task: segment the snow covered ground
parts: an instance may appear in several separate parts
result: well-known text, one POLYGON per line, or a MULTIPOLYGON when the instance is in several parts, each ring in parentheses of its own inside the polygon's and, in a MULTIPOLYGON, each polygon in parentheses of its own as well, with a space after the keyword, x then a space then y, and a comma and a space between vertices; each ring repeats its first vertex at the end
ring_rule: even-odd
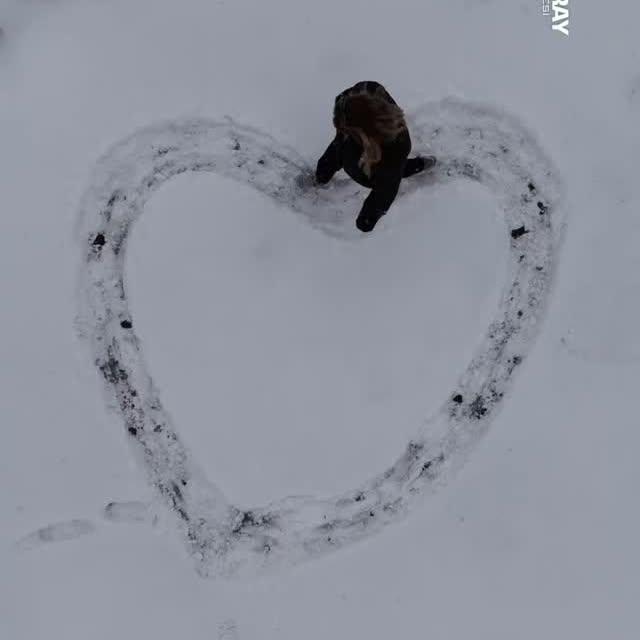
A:
POLYGON ((637 638, 640 586, 636 393, 640 362, 640 225, 634 172, 640 151, 640 71, 635 4, 570 3, 570 37, 553 32, 538 0, 358 1, 64 1, 0 2, 0 263, 3 445, 0 451, 0 638, 186 638, 230 640, 321 638, 637 638), (443 160, 434 174, 411 182, 372 236, 362 237, 352 227, 362 193, 342 180, 328 189, 300 188, 295 179, 324 149, 331 136, 330 112, 334 95, 361 78, 381 80, 410 115, 415 150, 432 149, 443 160))

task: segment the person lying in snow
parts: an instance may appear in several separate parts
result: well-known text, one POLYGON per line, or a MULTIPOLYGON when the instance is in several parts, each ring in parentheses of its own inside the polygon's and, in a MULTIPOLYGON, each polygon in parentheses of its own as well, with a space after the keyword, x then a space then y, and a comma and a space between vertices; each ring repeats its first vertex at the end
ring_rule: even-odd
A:
POLYGON ((402 178, 409 177, 433 166, 437 160, 433 156, 408 158, 411 148, 411 140, 402 110, 381 84, 371 81, 362 81, 347 89, 336 97, 333 116, 333 123, 336 129, 335 137, 317 163, 315 179, 319 184, 327 184, 339 169, 343 168, 350 177, 364 187, 371 189, 356 220, 356 227, 363 232, 372 231, 378 220, 385 215, 396 197, 402 178))

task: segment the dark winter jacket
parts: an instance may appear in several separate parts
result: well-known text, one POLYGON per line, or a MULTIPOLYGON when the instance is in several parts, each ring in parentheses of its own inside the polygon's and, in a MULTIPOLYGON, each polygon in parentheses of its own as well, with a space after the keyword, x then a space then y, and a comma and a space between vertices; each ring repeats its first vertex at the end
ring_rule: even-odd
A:
MULTIPOLYGON (((359 164, 363 149, 359 141, 338 131, 335 137, 318 162, 315 178, 322 184, 327 183, 338 170, 343 168, 351 178, 371 191, 364 202, 359 218, 372 218, 376 220, 388 210, 397 195, 400 183, 404 174, 406 162, 411 149, 411 142, 408 130, 404 129, 393 141, 383 144, 381 160, 372 167, 371 178, 365 174, 359 164)), ((397 104, 378 82, 364 81, 356 84, 336 97, 334 108, 334 119, 342 97, 364 91, 381 93, 390 103, 397 104)))

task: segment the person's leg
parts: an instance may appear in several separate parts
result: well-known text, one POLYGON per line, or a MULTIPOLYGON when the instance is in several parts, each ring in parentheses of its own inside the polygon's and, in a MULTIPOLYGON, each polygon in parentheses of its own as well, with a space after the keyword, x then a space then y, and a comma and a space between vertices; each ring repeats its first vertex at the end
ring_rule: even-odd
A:
POLYGON ((423 157, 419 156, 417 157, 408 159, 405 164, 405 167, 403 173, 403 178, 408 178, 427 169, 432 168, 436 162, 435 156, 429 156, 423 157))

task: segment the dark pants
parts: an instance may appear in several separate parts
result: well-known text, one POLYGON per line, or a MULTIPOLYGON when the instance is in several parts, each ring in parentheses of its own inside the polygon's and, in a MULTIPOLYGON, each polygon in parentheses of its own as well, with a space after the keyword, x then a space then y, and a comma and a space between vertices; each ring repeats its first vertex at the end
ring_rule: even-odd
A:
POLYGON ((317 164, 316 179, 322 184, 327 183, 338 170, 343 168, 354 181, 371 190, 364 202, 355 224, 362 231, 371 231, 379 219, 386 213, 396 197, 401 180, 417 173, 423 168, 424 164, 420 158, 408 158, 411 148, 410 134, 406 131, 398 136, 396 140, 383 148, 382 159, 374 169, 371 176, 365 175, 359 163, 363 150, 359 143, 352 138, 337 134, 317 164))

